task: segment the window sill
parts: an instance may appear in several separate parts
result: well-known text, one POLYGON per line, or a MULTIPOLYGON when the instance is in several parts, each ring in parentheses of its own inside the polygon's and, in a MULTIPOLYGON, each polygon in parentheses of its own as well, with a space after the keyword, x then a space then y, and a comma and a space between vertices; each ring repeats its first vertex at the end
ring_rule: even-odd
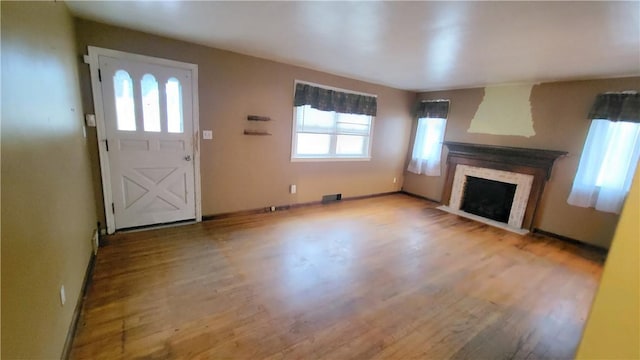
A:
POLYGON ((355 161, 370 161, 372 157, 299 157, 297 158, 291 158, 291 162, 334 162, 355 161))

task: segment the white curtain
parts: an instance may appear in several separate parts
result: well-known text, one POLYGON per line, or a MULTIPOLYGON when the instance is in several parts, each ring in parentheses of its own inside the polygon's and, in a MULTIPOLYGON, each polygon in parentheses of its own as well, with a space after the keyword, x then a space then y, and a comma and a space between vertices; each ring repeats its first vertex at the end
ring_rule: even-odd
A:
POLYGON ((591 124, 587 138, 580 160, 578 169, 568 201, 572 205, 584 207, 593 207, 597 210, 607 212, 620 213, 623 204, 630 187, 640 154, 640 124, 629 122, 616 122, 599 119, 594 119, 591 124))
POLYGON ((446 123, 446 119, 440 118, 419 118, 411 159, 407 171, 418 174, 424 174, 430 176, 441 176, 440 163, 442 147, 446 123))

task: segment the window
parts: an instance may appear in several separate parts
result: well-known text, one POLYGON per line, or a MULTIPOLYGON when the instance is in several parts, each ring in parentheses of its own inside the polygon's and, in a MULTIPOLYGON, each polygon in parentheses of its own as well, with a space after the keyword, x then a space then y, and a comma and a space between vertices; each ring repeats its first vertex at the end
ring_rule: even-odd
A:
POLYGON ((123 70, 119 70, 115 72, 113 79, 114 87, 117 125, 117 129, 121 131, 136 131, 135 112, 133 93, 133 83, 129 74, 123 70))
POLYGON ((345 114, 332 111, 323 111, 312 108, 308 105, 295 107, 296 117, 293 158, 303 159, 308 158, 369 158, 369 148, 372 117, 367 115, 345 114))
POLYGON ((166 91, 167 109, 168 131, 170 133, 183 133, 183 128, 182 93, 180 82, 176 78, 172 77, 167 82, 165 87, 166 91))
POLYGON ((144 131, 151 132, 161 132, 160 119, 159 97, 158 88, 158 84, 154 76, 150 74, 145 74, 141 80, 141 86, 143 107, 143 121, 144 131))
POLYGON ((356 159, 363 160, 370 160, 370 148, 374 116, 370 114, 363 114, 357 112, 370 112, 361 106, 374 97, 350 93, 344 93, 329 89, 316 87, 306 84, 297 84, 294 105, 295 116, 293 128, 292 155, 292 160, 356 159))
POLYGON ((418 121, 411 159, 408 168, 409 172, 431 176, 441 176, 440 163, 442 147, 446 124, 446 118, 448 114, 449 101, 445 100, 436 100, 434 101, 425 101, 421 102, 418 108, 418 121))
POLYGON ((607 212, 620 213, 625 199, 629 191, 640 155, 640 94, 632 92, 623 93, 607 93, 598 95, 589 115, 592 120, 568 201, 572 205, 584 207, 593 207, 597 210, 607 212))
POLYGON ((616 122, 600 119, 596 119, 592 121, 568 202, 572 205, 584 207, 592 207, 600 211, 619 213, 630 187, 640 154, 640 123, 624 122, 616 122))
POLYGON ((446 123, 446 119, 438 118, 419 118, 410 164, 409 163, 408 171, 418 174, 423 174, 433 176, 440 176, 440 163, 442 144, 446 123))

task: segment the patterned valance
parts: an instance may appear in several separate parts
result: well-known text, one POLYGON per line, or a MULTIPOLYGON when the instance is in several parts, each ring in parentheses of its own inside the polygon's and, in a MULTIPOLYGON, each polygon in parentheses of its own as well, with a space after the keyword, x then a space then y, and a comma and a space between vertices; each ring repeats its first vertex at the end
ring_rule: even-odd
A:
POLYGON ((448 115, 450 100, 428 100, 426 101, 422 101, 418 104, 416 112, 417 118, 441 118, 446 119, 448 115))
POLYGON ((308 84, 298 83, 296 86, 294 101, 294 106, 298 106, 309 105, 313 108, 324 111, 333 111, 341 113, 346 113, 375 116, 377 111, 377 98, 374 96, 370 96, 345 92, 313 86, 308 84))
POLYGON ((589 119, 606 119, 612 121, 619 121, 640 123, 640 94, 637 92, 630 92, 614 93, 604 93, 597 96, 588 116, 589 119))

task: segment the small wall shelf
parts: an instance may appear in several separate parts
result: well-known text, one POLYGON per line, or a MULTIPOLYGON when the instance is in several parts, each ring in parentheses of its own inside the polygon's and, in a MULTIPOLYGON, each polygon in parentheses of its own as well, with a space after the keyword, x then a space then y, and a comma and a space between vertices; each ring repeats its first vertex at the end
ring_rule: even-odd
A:
POLYGON ((247 120, 251 122, 259 122, 265 124, 263 125, 256 123, 251 124, 247 122, 248 128, 244 128, 244 135, 259 136, 268 136, 273 135, 267 131, 265 122, 271 121, 271 118, 267 116, 252 115, 248 115, 247 120))
POLYGON ((245 129, 244 131, 244 135, 261 136, 269 136, 273 134, 264 131, 260 131, 250 130, 245 129))
POLYGON ((252 121, 271 121, 271 118, 266 116, 250 115, 248 115, 247 118, 247 120, 252 121))

